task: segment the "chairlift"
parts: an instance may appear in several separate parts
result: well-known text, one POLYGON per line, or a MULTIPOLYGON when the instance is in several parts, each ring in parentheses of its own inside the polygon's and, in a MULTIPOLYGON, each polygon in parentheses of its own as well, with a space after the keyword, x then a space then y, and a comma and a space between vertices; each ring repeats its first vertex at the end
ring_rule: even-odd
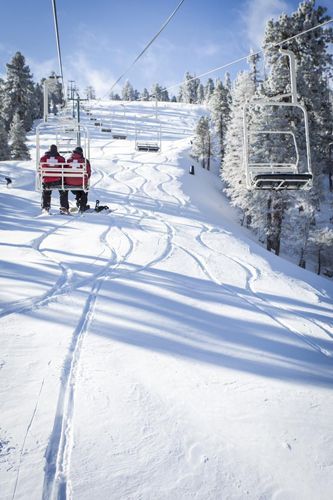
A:
POLYGON ((136 125, 135 134, 135 148, 137 151, 154 152, 159 152, 161 149, 161 124, 157 119, 157 125, 154 129, 150 126, 151 127, 144 127, 141 123, 141 127, 139 129, 136 125), (149 138, 147 141, 145 138, 147 135, 149 138), (155 135, 156 139, 152 140, 155 135))
POLYGON ((245 104, 243 114, 244 149, 243 154, 247 188, 274 190, 309 190, 312 186, 313 175, 312 173, 309 134, 308 117, 305 106, 298 102, 296 86, 296 63, 294 53, 289 50, 280 49, 280 54, 288 56, 290 68, 291 90, 291 94, 285 94, 271 98, 261 98, 255 97, 245 104), (269 107, 274 107, 276 110, 283 109, 295 111, 299 110, 303 120, 302 132, 305 142, 305 149, 301 161, 300 156, 299 143, 293 130, 277 130, 266 128, 259 130, 251 131, 251 127, 249 122, 250 110, 255 108, 262 112, 269 107), (251 157, 251 149, 255 141, 255 136, 264 137, 266 138, 271 137, 272 142, 275 138, 289 140, 289 149, 293 150, 293 158, 265 158, 260 161, 253 161, 251 157), (290 101, 281 100, 279 99, 291 98, 290 101))
POLYGON ((112 136, 113 139, 120 140, 125 140, 127 139, 127 135, 126 134, 118 133, 113 133, 112 136))
POLYGON ((41 191, 48 188, 44 181, 45 177, 59 177, 59 183, 55 186, 53 182, 49 189, 71 190, 72 191, 90 189, 86 182, 87 168, 87 162, 90 158, 90 141, 88 128, 80 124, 76 124, 73 128, 73 134, 70 136, 64 134, 66 127, 63 123, 51 124, 44 122, 36 126, 36 190, 41 191), (75 164, 68 165, 66 161, 63 163, 54 162, 51 157, 46 165, 40 166, 40 159, 46 153, 41 151, 41 137, 47 134, 55 136, 52 143, 56 144, 59 154, 64 155, 71 154, 77 145, 81 145, 85 154, 85 161, 79 164, 79 168, 75 168, 75 164), (66 177, 78 177, 83 182, 75 186, 66 184, 66 177))

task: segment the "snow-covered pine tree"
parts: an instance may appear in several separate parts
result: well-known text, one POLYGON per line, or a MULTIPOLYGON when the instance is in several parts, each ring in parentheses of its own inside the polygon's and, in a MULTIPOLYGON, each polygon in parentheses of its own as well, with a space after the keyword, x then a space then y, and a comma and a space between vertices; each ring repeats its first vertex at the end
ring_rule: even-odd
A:
POLYGON ((25 57, 18 51, 14 56, 11 62, 7 64, 7 77, 5 81, 4 88, 1 115, 5 123, 6 129, 8 131, 15 114, 18 113, 21 120, 26 131, 30 130, 34 119, 34 99, 35 89, 29 67, 25 63, 25 57))
POLYGON ((50 78, 54 79, 53 80, 53 84, 49 88, 49 103, 53 102, 52 103, 53 110, 52 111, 55 115, 55 107, 61 106, 64 104, 63 89, 62 85, 58 78, 57 77, 55 71, 51 72, 49 79, 50 78))
POLYGON ((188 72, 186 72, 185 76, 185 80, 183 84, 181 86, 179 96, 179 100, 180 102, 189 103, 196 103, 197 101, 197 96, 198 88, 200 84, 200 80, 194 76, 193 76, 188 72))
POLYGON ((213 93, 215 87, 214 82, 211 78, 208 78, 208 79, 205 86, 204 87, 204 98, 207 103, 208 103, 213 93))
POLYGON ((144 101, 149 101, 149 93, 147 89, 148 88, 144 88, 141 95, 141 100, 144 101))
MULTIPOLYGON (((292 50, 295 54, 298 68, 297 81, 298 92, 309 113, 309 126, 311 133, 311 141, 312 161, 314 172, 314 189, 311 194, 320 199, 322 174, 327 158, 328 146, 331 139, 333 116, 333 111, 329 104, 329 92, 328 79, 333 63, 333 57, 329 50, 329 44, 333 43, 333 28, 317 28, 311 32, 284 43, 283 47, 292 50)), ((274 64, 279 56, 277 49, 269 46, 270 44, 294 35, 300 31, 319 25, 330 18, 326 15, 327 9, 323 7, 315 7, 315 0, 310 0, 300 3, 297 11, 288 16, 283 14, 277 21, 270 21, 267 25, 264 44, 269 64, 274 64)), ((276 82, 275 89, 286 92, 282 81, 280 85, 276 82)))
POLYGON ((239 207, 243 213, 243 219, 245 218, 246 224, 263 231, 266 223, 263 209, 267 207, 267 197, 266 193, 257 191, 249 191, 246 186, 246 179, 243 161, 243 109, 245 102, 253 97, 255 90, 253 82, 248 72, 240 72, 237 76, 231 94, 231 105, 230 120, 226 134, 225 147, 225 152, 221 168, 221 176, 226 185, 225 191, 231 200, 232 205, 239 207))
POLYGON ((115 100, 117 101, 121 100, 121 96, 120 98, 119 94, 111 92, 109 95, 110 100, 115 100))
POLYGON ((161 95, 162 101, 166 102, 170 102, 170 98, 168 92, 166 88, 162 88, 161 95))
POLYGON ((294 195, 289 194, 289 196, 294 198, 293 202, 288 198, 288 205, 285 211, 281 238, 282 242, 287 241, 288 253, 291 255, 295 255, 298 259, 298 265, 303 268, 306 268, 307 260, 307 254, 310 230, 314 227, 314 215, 313 205, 309 204, 307 199, 308 197, 306 193, 298 193, 294 195), (293 234, 293 238, 289 236, 293 234))
POLYGON ((127 79, 122 90, 122 100, 129 101, 133 101, 134 99, 134 89, 130 82, 127 79))
POLYGON ((4 86, 5 83, 3 79, 1 77, 0 80, 0 115, 1 117, 1 112, 3 105, 4 86))
POLYGON ((195 134, 192 145, 192 150, 191 154, 197 161, 201 161, 202 167, 210 171, 210 162, 212 151, 212 136, 210 128, 210 121, 208 117, 202 116, 199 120, 196 127, 195 134))
POLYGON ((333 246, 333 229, 327 226, 312 230, 309 239, 310 243, 314 245, 317 255, 317 274, 320 275, 324 265, 326 268, 326 273, 332 271, 333 271, 333 254, 332 250, 333 246))
POLYGON ((26 144, 26 132, 24 128, 23 122, 20 118, 18 111, 14 116, 10 129, 9 135, 10 141, 10 153, 11 159, 16 160, 29 160, 30 156, 28 148, 26 144))
POLYGON ((251 50, 251 55, 249 56, 247 61, 250 67, 250 74, 253 81, 256 89, 258 88, 260 82, 262 81, 260 77, 260 72, 258 68, 258 66, 260 59, 260 54, 256 53, 255 54, 252 48, 251 50))
POLYGON ((0 119, 0 161, 10 159, 10 151, 8 141, 8 135, 5 129, 5 127, 2 119, 0 119))
POLYGON ((163 100, 163 89, 158 83, 154 83, 151 89, 151 96, 152 96, 154 100, 161 101, 163 100))
POLYGON ((96 99, 96 92, 93 86, 89 85, 85 90, 85 95, 87 99, 94 100, 96 99))
POLYGON ((43 89, 41 84, 37 83, 35 86, 34 99, 34 109, 33 113, 34 115, 34 119, 37 119, 43 117, 43 108, 44 104, 43 93, 43 89))
POLYGON ((197 95, 196 102, 199 104, 203 104, 205 100, 204 90, 204 86, 200 83, 197 89, 197 95))
MULTIPOLYGON (((312 163, 314 174, 314 187, 306 196, 307 206, 312 205, 312 209, 306 210, 309 220, 313 221, 313 214, 320 208, 320 200, 325 196, 323 186, 324 173, 328 171, 328 159, 329 143, 331 139, 333 116, 333 110, 329 103, 329 97, 328 76, 331 70, 333 57, 329 50, 329 44, 333 42, 333 30, 329 28, 318 28, 303 36, 295 38, 283 44, 283 47, 292 50, 296 56, 298 72, 297 77, 297 86, 299 95, 308 110, 312 163)), ((276 21, 270 21, 267 26, 264 43, 269 64, 273 66, 273 70, 264 86, 264 91, 273 95, 287 93, 289 88, 289 70, 287 58, 281 58, 276 47, 270 46, 281 40, 291 37, 307 28, 308 29, 329 20, 324 7, 315 7, 315 0, 300 3, 296 12, 289 15, 283 15, 276 21)), ((290 207, 301 204, 298 200, 300 196, 304 199, 304 193, 298 196, 290 195, 284 205, 287 215, 290 207)), ((297 117, 290 121, 289 127, 297 131, 297 125, 299 121, 297 117)), ((294 236, 292 230, 284 236, 288 241, 294 236)), ((279 220, 287 219, 284 214, 280 214, 279 220)), ((309 227, 310 221, 304 226, 309 227)), ((303 241, 304 237, 298 240, 303 241)))
POLYGON ((225 138, 230 117, 231 94, 228 88, 224 87, 224 86, 219 78, 216 82, 215 87, 208 104, 209 109, 211 113, 211 117, 214 128, 217 136, 218 144, 218 154, 222 162, 223 158, 225 145, 225 138))

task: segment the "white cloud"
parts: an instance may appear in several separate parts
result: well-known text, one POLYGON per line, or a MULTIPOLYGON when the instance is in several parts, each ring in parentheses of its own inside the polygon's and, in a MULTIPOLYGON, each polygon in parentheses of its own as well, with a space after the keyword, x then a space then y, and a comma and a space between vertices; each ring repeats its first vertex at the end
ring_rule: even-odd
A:
POLYGON ((54 59, 48 59, 40 62, 33 59, 29 57, 26 58, 26 63, 29 67, 33 76, 33 80, 36 82, 40 82, 41 79, 49 76, 52 72, 59 73, 59 68, 57 59, 53 58, 54 59))
POLYGON ((248 0, 243 18, 246 28, 246 34, 251 46, 255 48, 261 47, 266 24, 271 18, 275 18, 282 14, 290 11, 291 9, 290 5, 284 0, 248 0))
POLYGON ((89 85, 93 86, 98 97, 102 97, 108 93, 115 80, 115 76, 107 68, 103 69, 100 69, 94 65, 93 61, 87 58, 83 52, 79 51, 70 56, 72 57, 65 61, 65 67, 64 72, 65 79, 69 79, 74 80, 79 87, 82 94, 85 88, 89 85))

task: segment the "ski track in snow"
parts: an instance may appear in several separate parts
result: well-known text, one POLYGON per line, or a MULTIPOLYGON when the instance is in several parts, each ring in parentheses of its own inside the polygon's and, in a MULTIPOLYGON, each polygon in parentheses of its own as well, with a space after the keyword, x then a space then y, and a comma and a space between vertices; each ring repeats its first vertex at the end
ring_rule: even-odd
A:
MULTIPOLYGON (((300 337, 300 338, 314 349, 327 357, 333 357, 333 354, 311 340, 305 335, 288 324, 288 320, 278 318, 274 313, 270 312, 269 308, 275 310, 276 306, 266 299, 259 296, 254 287, 255 282, 260 279, 260 270, 243 261, 225 254, 211 247, 204 242, 203 237, 206 232, 211 232, 211 229, 203 226, 202 232, 197 236, 197 240, 210 250, 218 253, 222 255, 227 259, 237 264, 246 272, 247 280, 246 290, 253 297, 250 299, 242 294, 233 292, 232 293, 259 310, 263 312, 281 326, 300 337)), ((305 317, 298 312, 288 310, 282 306, 279 306, 280 309, 295 317, 301 318, 302 320, 318 327, 323 332, 331 338, 333 337, 325 328, 320 327, 316 322, 305 317)), ((214 277, 212 275, 212 278, 215 282, 228 289, 228 286, 224 284, 214 277)), ((216 235, 217 230, 213 231, 216 235)))
MULTIPOLYGON (((100 255, 108 252, 107 262, 100 269, 84 278, 77 278, 70 266, 53 257, 45 250, 47 238, 64 229, 70 223, 79 224, 83 215, 76 218, 70 218, 31 241, 30 246, 44 258, 48 259, 59 267, 60 275, 54 285, 40 297, 13 302, 0 313, 0 318, 13 314, 48 306, 52 301, 70 294, 80 293, 83 288, 89 288, 79 319, 72 333, 62 370, 56 410, 52 429, 45 454, 46 463, 44 473, 43 500, 53 499, 62 500, 72 499, 71 470, 71 456, 73 445, 75 419, 74 410, 76 389, 80 381, 79 365, 82 348, 85 338, 94 319, 94 312, 101 288, 106 281, 125 278, 148 269, 169 259, 177 249, 184 253, 193 260, 205 279, 221 287, 230 295, 238 298, 266 315, 293 335, 296 335, 313 349, 327 357, 332 357, 332 354, 288 323, 288 316, 281 319, 278 315, 276 305, 256 292, 256 283, 261 279, 261 270, 236 257, 228 255, 208 244, 204 239, 207 234, 218 237, 226 232, 197 221, 195 227, 197 234, 195 238, 199 248, 195 249, 177 241, 179 231, 177 224, 169 221, 163 211, 163 199, 173 199, 176 207, 179 207, 179 216, 188 217, 187 211, 191 205, 185 195, 175 194, 172 185, 179 182, 177 177, 168 172, 163 171, 163 166, 171 161, 169 157, 161 153, 154 157, 159 161, 152 161, 151 153, 142 153, 138 152, 131 155, 131 160, 122 160, 114 156, 113 161, 117 166, 117 172, 105 172, 102 167, 94 166, 95 181, 92 186, 96 189, 109 179, 125 189, 124 197, 125 201, 117 210, 118 217, 104 217, 108 227, 98 235, 102 248, 100 255), (122 218, 135 218, 137 226, 144 232, 148 231, 146 222, 157 223, 161 234, 157 251, 145 261, 137 265, 131 264, 131 257, 135 257, 137 241, 122 224, 122 218), (231 261, 245 272, 246 279, 245 294, 235 291, 215 275, 205 257, 207 250, 218 254, 231 261), (153 202, 150 209, 138 207, 137 200, 143 196, 153 202), (120 248, 116 248, 109 242, 111 231, 116 231, 119 236, 120 248), (158 176, 158 181, 155 185, 145 173, 148 168, 154 170, 158 176), (149 162, 144 162, 145 158, 149 158, 149 162)), ((279 306, 279 310, 300 319, 311 328, 314 327, 332 340, 333 334, 317 320, 307 318, 299 312, 290 311, 287 307, 279 306)), ((19 479, 21 462, 26 439, 36 413, 44 383, 43 379, 31 419, 27 427, 20 455, 13 495, 14 499, 19 479)), ((105 148, 114 142, 110 141, 99 147, 105 157, 105 148)))
MULTIPOLYGON (((130 269, 120 270, 121 264, 125 263, 135 249, 135 243, 123 229, 120 230, 127 240, 128 244, 127 252, 119 260, 107 241, 107 234, 112 226, 101 236, 101 242, 108 247, 112 255, 108 263, 98 275, 94 277, 94 282, 85 304, 81 317, 73 334, 71 344, 64 365, 61 378, 61 385, 58 400, 55 420, 45 457, 46 461, 43 491, 43 500, 54 498, 62 500, 72 497, 70 477, 70 459, 73 440, 73 416, 75 389, 77 382, 80 357, 83 342, 93 318, 94 308, 100 289, 105 279, 113 279, 140 272, 169 257, 173 249, 171 242, 173 234, 171 226, 164 222, 167 229, 167 240, 164 250, 155 258, 134 270, 130 269)), ((143 183, 135 189, 120 178, 123 174, 127 175, 127 169, 121 166, 121 171, 116 173, 113 177, 128 189, 127 200, 132 209, 125 208, 125 215, 139 214, 139 225, 147 216, 147 212, 135 209, 131 198, 143 189, 148 180, 143 177, 143 183)), ((102 173, 100 180, 104 178, 106 174, 102 173)), ((155 217, 156 221, 160 219, 155 217)))
POLYGON ((69 222, 69 220, 53 228, 30 242, 30 246, 45 258, 46 258, 60 267, 61 275, 53 286, 45 293, 40 297, 29 299, 24 299, 19 301, 15 301, 11 303, 0 312, 0 319, 11 314, 19 313, 34 309, 47 303, 60 294, 68 285, 72 276, 71 270, 66 265, 55 259, 50 257, 48 254, 41 249, 42 243, 51 235, 52 235, 60 229, 63 229, 69 222))
MULTIPOLYGON (((203 237, 205 233, 213 231, 207 226, 201 223, 200 232, 196 239, 203 247, 218 253, 241 267, 246 272, 247 280, 246 290, 251 294, 252 300, 240 293, 236 293, 212 274, 204 260, 199 254, 180 245, 173 242, 172 245, 181 249, 196 261, 203 273, 210 280, 226 289, 231 295, 236 296, 258 310, 264 313, 268 316, 275 322, 293 334, 298 336, 315 350, 323 355, 327 357, 333 357, 333 351, 332 353, 311 340, 304 334, 290 325, 287 320, 279 318, 267 308, 276 310, 276 306, 266 299, 259 297, 254 288, 254 283, 260 279, 260 270, 254 267, 249 264, 232 257, 212 248, 204 242, 203 237)), ((288 309, 281 306, 280 309, 301 319, 311 325, 315 325, 323 332, 333 339, 333 335, 327 329, 320 326, 316 321, 307 319, 299 313, 291 312, 288 309)), ((186 208, 186 201, 172 194, 170 195, 164 187, 166 185, 175 179, 167 173, 168 179, 157 185, 160 190, 173 198, 180 204, 182 208, 186 208)), ((167 156, 161 163, 154 165, 155 169, 159 171, 159 166, 169 161, 167 156)), ((175 235, 175 231, 169 224, 164 222, 168 227, 169 233, 175 235)), ((158 200, 156 200, 157 205, 161 208, 163 204, 158 200)), ((141 175, 139 166, 134 170, 141 175)), ((215 229, 214 233, 217 234, 219 231, 215 229)), ((151 195, 145 191, 148 196, 151 195)))

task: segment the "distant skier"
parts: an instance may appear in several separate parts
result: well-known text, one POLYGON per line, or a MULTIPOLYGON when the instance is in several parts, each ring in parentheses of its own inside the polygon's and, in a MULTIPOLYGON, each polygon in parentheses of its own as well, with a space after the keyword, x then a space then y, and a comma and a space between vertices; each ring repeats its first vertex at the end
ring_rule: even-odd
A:
MULTIPOLYGON (((66 159, 59 154, 56 145, 51 145, 50 149, 41 157, 40 162, 42 173, 42 200, 41 204, 43 212, 47 212, 48 213, 51 207, 51 201, 52 189, 57 189, 61 184, 62 178, 55 173, 47 173, 43 175, 43 169, 51 168, 59 168, 66 163, 66 159)), ((58 189, 60 197, 60 212, 63 214, 69 214, 68 192, 64 190, 58 189)))
POLYGON ((91 166, 89 160, 84 158, 83 149, 79 146, 74 149, 74 150, 71 156, 67 161, 68 166, 77 172, 80 172, 80 169, 86 168, 86 173, 83 175, 70 177, 66 177, 66 184, 68 187, 73 186, 79 186, 83 188, 79 190, 72 190, 72 193, 75 194, 77 207, 78 207, 80 212, 84 212, 87 208, 88 196, 88 182, 91 175, 91 166))

